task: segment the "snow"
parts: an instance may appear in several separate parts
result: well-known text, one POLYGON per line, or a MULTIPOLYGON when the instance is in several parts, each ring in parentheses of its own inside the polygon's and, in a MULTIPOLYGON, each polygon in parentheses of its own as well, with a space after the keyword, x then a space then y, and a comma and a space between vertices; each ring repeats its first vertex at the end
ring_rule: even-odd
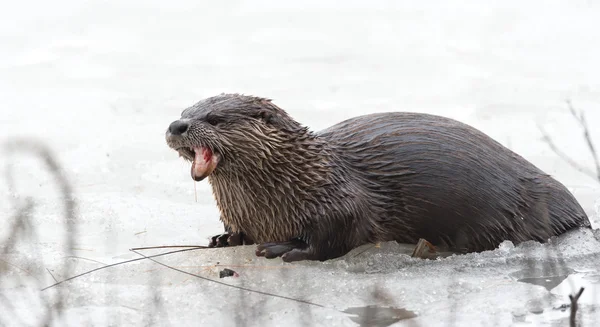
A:
MULTIPOLYGON (((76 223, 65 223, 60 191, 44 164, 29 152, 11 153, 1 150, 0 210, 3 214, 0 242, 16 242, 14 248, 0 253, 0 325, 19 326, 44 321, 48 303, 58 305, 59 292, 64 292, 63 315, 54 319, 55 326, 234 325, 244 323, 251 326, 358 326, 352 309, 373 306, 381 327, 391 312, 416 314, 416 318, 397 321, 393 326, 565 326, 570 312, 559 309, 582 285, 586 288, 580 299, 579 318, 588 327, 599 322, 600 233, 576 230, 545 245, 529 242, 515 246, 506 241, 497 250, 433 260, 410 259, 411 247, 393 243, 361 248, 338 260, 289 264, 254 257, 254 247, 187 251, 154 258, 159 262, 224 283, 319 304, 323 307, 236 289, 175 271, 145 259, 88 274, 44 291, 39 290, 59 280, 108 264, 141 257, 129 248, 159 245, 205 244, 208 236, 221 232, 218 212, 208 182, 197 183, 197 203, 188 165, 166 146, 163 132, 182 110, 200 99, 223 92, 238 92, 268 97, 314 131, 356 115, 384 111, 417 111, 444 115, 474 125, 568 185, 598 228, 600 221, 600 184, 561 161, 542 140, 537 124, 542 125, 559 147, 583 166, 594 168, 581 131, 565 105, 565 98, 585 112, 595 143, 600 147, 600 89, 599 2, 585 0, 530 2, 514 1, 316 1, 288 2, 271 0, 204 2, 188 1, 34 1, 10 2, 0 13, 0 141, 3 146, 18 137, 47 143, 68 176, 76 206, 76 223), (15 212, 29 196, 35 200, 28 233, 9 235, 15 212), (240 276, 218 279, 218 271, 228 266, 240 276), (77 231, 72 248, 66 243, 66 230, 77 231), (72 265, 70 271, 62 271, 65 263, 72 265)), ((146 256, 159 251, 144 250, 146 256)))

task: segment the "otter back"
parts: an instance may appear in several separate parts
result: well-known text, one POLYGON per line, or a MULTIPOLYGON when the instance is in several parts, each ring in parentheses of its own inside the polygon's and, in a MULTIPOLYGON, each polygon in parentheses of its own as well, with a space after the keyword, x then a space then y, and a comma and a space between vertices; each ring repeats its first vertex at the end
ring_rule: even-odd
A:
POLYGON ((412 243, 423 237, 432 243, 466 251, 478 251, 492 249, 506 239, 516 243, 528 240, 546 241, 550 237, 576 227, 589 227, 590 223, 584 211, 566 187, 523 158, 474 128, 449 118, 417 113, 381 113, 352 118, 319 132, 318 136, 328 140, 344 165, 350 169, 360 185, 374 194, 384 197, 384 215, 369 217, 382 227, 381 240, 393 240, 412 243))

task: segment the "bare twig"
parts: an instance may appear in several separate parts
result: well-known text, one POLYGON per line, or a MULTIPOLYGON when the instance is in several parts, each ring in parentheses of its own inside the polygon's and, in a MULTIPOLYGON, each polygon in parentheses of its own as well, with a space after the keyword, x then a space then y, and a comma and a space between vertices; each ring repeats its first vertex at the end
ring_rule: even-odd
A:
POLYGON ((72 258, 76 259, 85 260, 97 263, 104 265, 109 265, 103 262, 92 259, 82 257, 78 256, 67 256, 64 258, 72 258))
MULTIPOLYGON (((17 269, 22 271, 33 278, 35 278, 37 279, 31 272, 27 270, 9 262, 5 260, 0 258, 0 262, 4 263, 6 265, 11 266, 17 269)), ((2 268, 1 266, 0 267, 1 268, 2 268)), ((1 269, 0 270, 1 272, 1 269)))
MULTIPOLYGON (((32 154, 43 162, 45 167, 54 179, 60 190, 60 199, 64 208, 64 221, 66 233, 65 242, 66 253, 70 256, 74 244, 77 233, 76 214, 76 207, 72 188, 65 173, 52 152, 43 142, 27 139, 14 139, 4 144, 3 148, 6 154, 23 153, 32 154)), ((26 210, 18 210, 15 224, 21 227, 22 232, 27 231, 34 235, 36 229, 32 226, 30 221, 33 204, 33 199, 27 199, 25 206, 26 210)), ((61 316, 63 308, 64 290, 59 290, 55 298, 55 303, 51 305, 47 301, 47 309, 44 316, 42 325, 49 325, 53 318, 61 316)), ((11 169, 14 166, 9 163, 6 167, 6 175, 10 188, 14 190, 11 169)), ((63 275, 69 275, 72 268, 68 261, 62 265, 63 275)), ((6 250, 15 244, 8 242, 8 247, 4 246, 6 250)), ((17 242, 15 237, 12 242, 17 242)))
POLYGON ((578 304, 577 302, 579 298, 582 294, 584 290, 584 287, 581 287, 578 293, 574 296, 569 294, 569 298, 571 302, 570 323, 570 327, 576 327, 576 313, 578 309, 578 304))
POLYGON ((552 140, 545 130, 539 124, 538 127, 542 134, 543 139, 548 145, 553 152, 575 169, 584 174, 592 178, 596 179, 597 177, 595 173, 590 169, 581 165, 571 158, 557 147, 552 140))
POLYGON ((210 247, 199 245, 171 245, 173 246, 168 245, 166 246, 157 246, 143 247, 133 248, 129 250, 131 251, 138 250, 157 249, 179 248, 184 248, 207 249, 210 247))
POLYGON ((176 253, 195 250, 200 248, 187 248, 185 249, 177 250, 158 254, 145 257, 128 260, 111 264, 93 269, 77 275, 65 279, 41 289, 41 292, 54 287, 77 278, 94 272, 100 270, 120 265, 133 262, 147 259, 166 255, 176 253))
POLYGON ((566 102, 572 114, 577 120, 582 128, 584 132, 584 137, 594 160, 596 171, 596 177, 600 182, 600 162, 589 132, 589 128, 583 111, 582 110, 578 116, 570 100, 567 100, 566 102))
MULTIPOLYGON (((307 304, 313 306, 324 308, 328 308, 326 306, 312 302, 281 295, 279 295, 262 291, 247 288, 229 284, 216 280, 215 280, 195 274, 173 267, 153 259, 153 256, 146 256, 143 254, 132 249, 131 251, 143 257, 142 259, 148 259, 160 265, 173 270, 185 274, 204 280, 225 286, 248 292, 259 294, 282 299, 293 301, 297 303, 307 304)), ((339 311, 335 309, 329 308, 337 311, 339 311)))
POLYGON ((552 151, 571 166, 582 173, 600 182, 600 161, 590 136, 589 129, 583 111, 577 112, 570 101, 571 100, 566 100, 569 110, 581 127, 589 150, 593 157, 596 170, 595 173, 593 170, 581 165, 559 149, 552 140, 550 136, 546 132, 541 125, 537 124, 542 134, 543 139, 549 146, 552 151))
POLYGON ((52 273, 47 267, 46 269, 47 271, 51 276, 54 280, 54 281, 58 283, 58 281, 52 273))
POLYGON ((32 198, 28 197, 22 202, 24 203, 17 208, 13 223, 9 229, 10 231, 6 240, 1 243, 3 253, 8 253, 12 252, 18 240, 20 235, 28 232, 31 225, 29 218, 30 213, 33 211, 34 206, 34 202, 32 198))

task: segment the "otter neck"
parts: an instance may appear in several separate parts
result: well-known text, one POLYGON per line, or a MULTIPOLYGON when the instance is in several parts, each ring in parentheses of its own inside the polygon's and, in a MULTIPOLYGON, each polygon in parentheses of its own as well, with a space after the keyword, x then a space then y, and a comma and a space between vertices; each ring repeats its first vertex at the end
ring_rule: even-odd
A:
POLYGON ((257 242, 286 241, 294 237, 300 237, 304 228, 319 211, 320 201, 326 197, 331 197, 331 189, 336 173, 333 154, 328 144, 311 133, 307 132, 286 137, 279 135, 274 139, 262 140, 253 140, 253 146, 232 156, 231 161, 219 168, 209 177, 217 203, 221 211, 221 220, 235 232, 242 231, 249 234, 257 242))

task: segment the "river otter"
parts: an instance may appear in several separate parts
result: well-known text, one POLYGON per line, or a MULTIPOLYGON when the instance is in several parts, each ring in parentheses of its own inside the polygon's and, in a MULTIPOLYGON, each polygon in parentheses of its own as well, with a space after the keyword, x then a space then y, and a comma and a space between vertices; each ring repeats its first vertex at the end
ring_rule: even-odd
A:
POLYGON ((359 245, 383 241, 415 244, 422 237, 437 246, 464 252, 491 250, 506 239, 516 243, 529 240, 544 242, 551 237, 577 227, 589 227, 590 223, 584 211, 566 187, 521 157, 476 129, 455 120, 428 114, 401 112, 369 114, 346 120, 319 132, 311 132, 268 99, 236 94, 221 94, 201 101, 183 111, 180 119, 171 123, 166 132, 167 144, 192 163, 191 174, 196 182, 208 177, 227 233, 212 238, 210 246, 228 246, 258 243, 257 255, 269 258, 281 257, 284 261, 325 260, 340 257, 359 245))

